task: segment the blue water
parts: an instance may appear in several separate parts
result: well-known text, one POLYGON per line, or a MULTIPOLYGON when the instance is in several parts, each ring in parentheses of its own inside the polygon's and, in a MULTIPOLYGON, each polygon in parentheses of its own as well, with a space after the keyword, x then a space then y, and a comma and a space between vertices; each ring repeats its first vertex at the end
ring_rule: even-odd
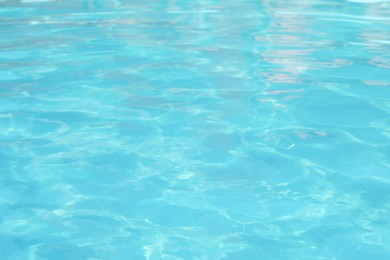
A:
POLYGON ((362 0, 236 0, 228 1, 206 0, 90 0, 2 0, 0 8, 0 259, 62 260, 183 259, 368 259, 373 260, 390 259, 390 1, 362 0))

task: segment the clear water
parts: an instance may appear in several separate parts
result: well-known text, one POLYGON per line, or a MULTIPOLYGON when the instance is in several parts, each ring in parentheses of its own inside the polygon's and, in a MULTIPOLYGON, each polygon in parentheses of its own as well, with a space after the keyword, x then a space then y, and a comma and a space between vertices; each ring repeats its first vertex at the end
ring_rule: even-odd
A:
POLYGON ((0 7, 0 259, 108 259, 354 259, 390 259, 390 3, 386 1, 299 0, 236 0, 232 1, 200 0, 85 1, 77 0, 2 0, 0 7))

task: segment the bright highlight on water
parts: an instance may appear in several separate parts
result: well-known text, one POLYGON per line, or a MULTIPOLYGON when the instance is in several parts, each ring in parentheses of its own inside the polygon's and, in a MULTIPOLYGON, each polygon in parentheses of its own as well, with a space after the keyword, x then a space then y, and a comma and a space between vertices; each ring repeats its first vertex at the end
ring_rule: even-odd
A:
POLYGON ((2 0, 0 7, 0 259, 60 260, 183 259, 351 259, 390 260, 390 2, 362 0, 238 0, 232 1, 200 0, 21 0, 2 0))

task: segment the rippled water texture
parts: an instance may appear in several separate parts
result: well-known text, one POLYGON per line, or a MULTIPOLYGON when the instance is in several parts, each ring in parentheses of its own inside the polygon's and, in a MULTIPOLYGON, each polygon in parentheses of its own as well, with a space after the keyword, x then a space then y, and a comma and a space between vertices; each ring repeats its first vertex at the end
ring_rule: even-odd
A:
POLYGON ((137 259, 360 259, 381 260, 390 258, 390 2, 377 0, 297 0, 237 0, 231 1, 201 0, 89 0, 1 0, 0 9, 0 259, 106 260, 137 259))

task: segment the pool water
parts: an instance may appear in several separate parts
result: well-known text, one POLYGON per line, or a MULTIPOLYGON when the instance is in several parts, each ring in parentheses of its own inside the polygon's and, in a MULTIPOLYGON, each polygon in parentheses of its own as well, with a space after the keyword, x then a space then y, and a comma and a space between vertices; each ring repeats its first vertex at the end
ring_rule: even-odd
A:
POLYGON ((362 0, 242 0, 228 1, 206 0, 84 0, 2 0, 0 8, 0 259, 87 259, 170 259, 390 259, 390 1, 362 0))

